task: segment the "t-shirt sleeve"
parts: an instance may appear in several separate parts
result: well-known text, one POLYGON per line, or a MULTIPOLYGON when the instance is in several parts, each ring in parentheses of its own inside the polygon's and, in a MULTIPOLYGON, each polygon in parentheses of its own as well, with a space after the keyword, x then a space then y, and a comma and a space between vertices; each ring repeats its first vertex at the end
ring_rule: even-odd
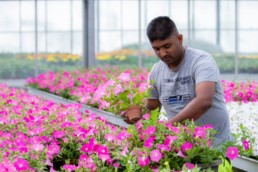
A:
POLYGON ((149 74, 148 78, 148 82, 152 87, 150 91, 150 95, 149 99, 159 99, 159 96, 156 83, 157 77, 157 73, 154 71, 156 71, 155 69, 156 65, 154 65, 149 74))
POLYGON ((215 61, 212 57, 211 55, 203 55, 198 58, 193 66, 194 70, 194 75, 196 84, 206 81, 210 81, 217 82, 219 81, 219 70, 215 61))

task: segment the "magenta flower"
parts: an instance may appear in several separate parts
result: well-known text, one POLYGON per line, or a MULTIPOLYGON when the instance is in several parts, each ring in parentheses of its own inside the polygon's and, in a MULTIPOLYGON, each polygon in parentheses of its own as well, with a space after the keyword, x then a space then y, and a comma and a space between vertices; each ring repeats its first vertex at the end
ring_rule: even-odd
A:
POLYGON ((113 165, 115 168, 116 171, 120 165, 119 163, 114 163, 113 165))
POLYGON ((238 155, 238 149, 235 147, 230 147, 232 146, 228 147, 226 154, 226 158, 227 157, 231 160, 235 159, 238 155))
POLYGON ((170 145, 173 141, 177 139, 177 136, 167 136, 165 140, 164 141, 164 145, 169 146, 170 146, 170 145))
POLYGON ((26 160, 22 159, 18 159, 14 162, 14 166, 18 172, 19 171, 28 170, 29 166, 28 167, 28 162, 26 160))
POLYGON ((245 138, 242 142, 243 144, 244 150, 248 150, 249 148, 249 144, 247 140, 245 138))
POLYGON ((142 116, 142 117, 144 120, 149 119, 150 115, 151 114, 147 113, 142 116))
POLYGON ((151 136, 149 137, 144 141, 143 145, 144 147, 151 148, 153 146, 154 138, 155 137, 151 136))
POLYGON ((156 129, 154 126, 149 126, 145 129, 144 134, 147 135, 151 135, 155 133, 156 129))
POLYGON ((191 150, 192 148, 192 144, 188 142, 184 142, 181 146, 182 153, 183 152, 185 152, 187 150, 191 150))
POLYGON ((98 154, 108 154, 108 147, 101 145, 99 145, 97 151, 98 154))
POLYGON ((56 138, 62 138, 63 137, 65 133, 62 131, 54 131, 53 133, 53 137, 56 138))
POLYGON ((77 169, 78 168, 74 165, 66 164, 67 165, 63 165, 62 168, 67 171, 70 172, 77 169))
POLYGON ((116 137, 118 140, 124 140, 132 135, 128 134, 126 131, 122 131, 118 133, 116 137))
POLYGON ((143 167, 149 165, 150 163, 149 157, 147 155, 143 154, 139 155, 138 153, 138 159, 137 157, 138 163, 141 167, 143 167))
POLYGON ((162 152, 167 151, 171 150, 170 149, 167 145, 163 144, 156 144, 156 148, 160 149, 162 152))
POLYGON ((173 132, 177 134, 181 133, 180 132, 180 131, 177 127, 171 126, 173 125, 169 123, 165 125, 167 126, 166 127, 172 131, 173 132))
POLYGON ((188 169, 190 170, 194 168, 196 166, 194 164, 187 162, 183 164, 185 165, 182 166, 184 166, 188 169))
POLYGON ((158 149, 154 149, 156 150, 152 150, 150 153, 150 156, 151 160, 155 162, 159 162, 160 158, 161 160, 162 155, 158 149))
POLYGON ((196 138, 206 138, 206 134, 205 129, 204 127, 197 126, 199 127, 196 127, 194 130, 194 134, 192 135, 196 138))

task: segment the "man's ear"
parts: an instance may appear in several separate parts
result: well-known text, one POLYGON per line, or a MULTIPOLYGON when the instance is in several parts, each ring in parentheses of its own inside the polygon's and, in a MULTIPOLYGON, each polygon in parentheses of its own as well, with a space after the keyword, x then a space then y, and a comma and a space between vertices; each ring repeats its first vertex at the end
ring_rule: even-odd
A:
POLYGON ((177 36, 180 44, 182 45, 183 41, 183 35, 182 34, 178 34, 177 36))

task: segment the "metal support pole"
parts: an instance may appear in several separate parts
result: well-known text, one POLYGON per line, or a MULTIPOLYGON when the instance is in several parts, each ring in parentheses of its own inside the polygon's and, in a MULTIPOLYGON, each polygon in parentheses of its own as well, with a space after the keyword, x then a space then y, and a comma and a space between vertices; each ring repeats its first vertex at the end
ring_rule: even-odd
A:
POLYGON ((37 19, 38 17, 37 10, 38 12, 37 7, 37 0, 35 0, 35 55, 34 59, 35 63, 35 75, 36 77, 39 73, 38 64, 38 32, 37 19))
POLYGON ((139 11, 139 24, 138 22, 139 28, 139 32, 138 30, 139 34, 138 37, 139 35, 139 43, 138 47, 139 45, 138 54, 138 66, 141 67, 142 67, 142 40, 141 36, 142 38, 142 34, 141 31, 142 33, 141 24, 141 15, 142 17, 141 12, 141 0, 137 1, 139 2, 139 6, 138 11, 139 9, 138 13, 139 11))
POLYGON ((239 52, 238 38, 239 40, 238 35, 238 0, 235 0, 235 75, 234 79, 237 80, 238 76, 238 52, 239 54, 238 50, 239 52))
POLYGON ((86 68, 95 67, 95 55, 94 36, 95 32, 94 27, 94 0, 83 0, 83 67, 86 68))
POLYGON ((20 55, 22 52, 22 16, 21 3, 22 3, 21 0, 19 2, 19 49, 20 55))
POLYGON ((70 0, 70 53, 73 54, 73 0, 70 0))
POLYGON ((187 12, 188 20, 188 45, 191 45, 191 20, 190 16, 191 18, 190 13, 190 0, 186 1, 188 2, 188 8, 187 12))
POLYGON ((45 0, 45 53, 47 56, 48 50, 48 12, 47 7, 48 9, 48 5, 47 1, 49 0, 45 0))
POLYGON ((216 45, 219 46, 220 46, 220 34, 221 36, 220 31, 221 27, 220 22, 220 0, 216 0, 216 45))

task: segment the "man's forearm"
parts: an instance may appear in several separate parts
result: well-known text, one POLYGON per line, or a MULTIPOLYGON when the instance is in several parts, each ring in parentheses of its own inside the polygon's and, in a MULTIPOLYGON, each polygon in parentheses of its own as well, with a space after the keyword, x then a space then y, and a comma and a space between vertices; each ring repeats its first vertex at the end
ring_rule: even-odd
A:
POLYGON ((212 101, 200 99, 202 98, 196 98, 191 101, 185 108, 176 115, 169 120, 169 123, 180 122, 181 122, 187 119, 192 120, 196 120, 202 116, 211 106, 212 105, 212 101))

